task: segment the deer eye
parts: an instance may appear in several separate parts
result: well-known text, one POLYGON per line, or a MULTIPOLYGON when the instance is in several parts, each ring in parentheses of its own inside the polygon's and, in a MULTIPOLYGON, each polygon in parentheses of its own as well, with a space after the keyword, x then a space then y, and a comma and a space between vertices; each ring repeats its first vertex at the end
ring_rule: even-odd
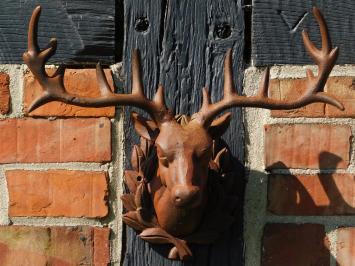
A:
POLYGON ((159 161, 163 166, 168 167, 169 163, 169 161, 167 157, 165 156, 160 156, 162 157, 158 157, 159 161))

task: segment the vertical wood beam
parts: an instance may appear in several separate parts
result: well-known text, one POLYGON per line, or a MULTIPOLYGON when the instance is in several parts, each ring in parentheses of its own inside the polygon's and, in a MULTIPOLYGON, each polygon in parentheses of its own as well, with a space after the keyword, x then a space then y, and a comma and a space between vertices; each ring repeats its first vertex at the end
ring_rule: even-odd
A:
MULTIPOLYGON (((130 92, 130 60, 132 49, 137 48, 141 51, 143 80, 147 97, 152 97, 159 83, 165 85, 165 95, 168 106, 174 109, 177 114, 191 114, 199 110, 202 97, 202 88, 207 85, 210 89, 213 100, 221 99, 223 92, 223 61, 227 48, 233 48, 233 65, 235 82, 238 92, 242 92, 244 35, 244 21, 241 0, 200 0, 190 1, 186 0, 176 1, 170 0, 162 1, 125 0, 125 37, 124 60, 127 76, 126 89, 130 92), (134 27, 138 17, 146 17, 149 22, 149 29, 145 32, 137 32, 134 27)), ((126 229, 126 248, 124 256, 123 265, 129 266, 158 265, 242 265, 243 259, 242 218, 242 202, 237 221, 231 230, 221 237, 217 243, 208 246, 198 245, 193 246, 194 260, 186 264, 179 261, 172 261, 165 258, 168 249, 163 246, 152 246, 139 239, 131 228, 126 229)), ((234 155, 243 163, 244 157, 244 142, 241 110, 234 109, 231 125, 224 137, 234 155)), ((126 155, 130 156, 130 149, 133 143, 137 142, 137 138, 129 119, 129 112, 126 111, 126 155)), ((243 180, 241 180, 241 187, 239 193, 243 193, 243 180)))

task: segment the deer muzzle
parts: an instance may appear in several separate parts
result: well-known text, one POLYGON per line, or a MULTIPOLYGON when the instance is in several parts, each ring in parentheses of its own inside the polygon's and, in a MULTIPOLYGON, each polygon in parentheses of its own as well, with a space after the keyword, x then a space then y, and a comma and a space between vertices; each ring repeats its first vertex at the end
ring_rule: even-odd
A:
POLYGON ((171 196, 175 206, 180 207, 196 207, 201 201, 201 191, 199 187, 197 186, 181 185, 177 185, 172 188, 171 192, 171 196))

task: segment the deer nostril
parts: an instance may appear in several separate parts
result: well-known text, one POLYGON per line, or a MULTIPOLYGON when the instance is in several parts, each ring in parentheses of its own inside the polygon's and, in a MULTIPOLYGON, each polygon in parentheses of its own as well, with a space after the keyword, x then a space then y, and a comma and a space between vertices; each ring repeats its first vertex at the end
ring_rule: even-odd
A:
POLYGON ((181 207, 191 204, 191 205, 195 205, 195 204, 198 200, 200 195, 200 191, 198 187, 192 186, 177 186, 172 189, 172 194, 173 200, 176 206, 181 207))

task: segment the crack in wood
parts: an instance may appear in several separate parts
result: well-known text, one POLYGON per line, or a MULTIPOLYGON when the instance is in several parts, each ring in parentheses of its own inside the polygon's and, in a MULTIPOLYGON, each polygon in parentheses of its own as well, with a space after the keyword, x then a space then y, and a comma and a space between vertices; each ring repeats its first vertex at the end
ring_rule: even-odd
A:
POLYGON ((287 25, 289 29, 289 33, 292 34, 296 33, 299 28, 305 19, 308 15, 308 12, 304 12, 302 16, 300 16, 298 20, 292 25, 287 16, 285 12, 281 10, 277 10, 277 11, 281 18, 283 22, 287 25))

